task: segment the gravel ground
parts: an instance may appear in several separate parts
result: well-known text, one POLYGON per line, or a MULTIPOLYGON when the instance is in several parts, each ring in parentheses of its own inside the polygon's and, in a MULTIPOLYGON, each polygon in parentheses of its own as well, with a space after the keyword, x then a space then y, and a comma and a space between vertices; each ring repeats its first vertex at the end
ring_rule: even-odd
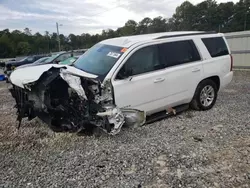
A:
POLYGON ((216 104, 213 109, 205 112, 187 111, 179 115, 138 128, 124 128, 117 137, 104 134, 89 136, 80 136, 68 133, 54 133, 37 119, 28 122, 24 122, 20 130, 16 130, 14 102, 7 90, 6 83, 0 83, 0 118, 1 122, 0 129, 0 187, 124 187, 135 188, 144 187, 152 188, 183 187, 218 187, 222 188, 239 187, 250 187, 250 71, 236 71, 233 82, 224 91, 220 93, 216 104))

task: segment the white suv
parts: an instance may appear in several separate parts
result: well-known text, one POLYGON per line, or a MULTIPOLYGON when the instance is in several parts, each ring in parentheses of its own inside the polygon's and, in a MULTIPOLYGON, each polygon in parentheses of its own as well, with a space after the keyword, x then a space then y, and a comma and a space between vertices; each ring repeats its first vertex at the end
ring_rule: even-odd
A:
MULTIPOLYGON (((138 122, 141 124, 145 123, 145 115, 149 116, 162 111, 166 114, 175 113, 175 107, 183 105, 189 105, 196 110, 207 110, 213 107, 216 101, 218 91, 223 88, 231 82, 233 76, 232 67, 232 57, 226 41, 223 34, 200 32, 168 32, 161 33, 115 38, 102 41, 91 48, 75 62, 73 67, 61 65, 44 65, 37 67, 31 67, 14 71, 11 76, 11 80, 15 90, 21 87, 27 96, 26 99, 28 102, 32 101, 32 105, 25 109, 24 105, 17 105, 20 111, 26 111, 20 118, 37 116, 45 121, 44 114, 47 114, 48 118, 47 123, 57 128, 67 124, 62 130, 74 129, 78 130, 87 126, 81 125, 85 123, 78 123, 83 119, 89 122, 86 124, 96 125, 113 134, 118 133, 123 124, 127 122, 133 123, 138 122), (72 100, 72 93, 68 94, 68 88, 71 88, 79 97, 78 101, 73 104, 64 101, 72 100), (70 105, 80 110, 74 116, 81 116, 77 118, 71 117, 70 105), (81 107, 78 106, 81 102, 85 104, 81 107), (80 115, 83 110, 88 112, 80 115), (29 111, 35 112, 32 114, 28 114, 29 111), (105 119, 109 122, 108 125, 104 121, 105 119), (57 81, 58 78, 64 82, 57 81), (82 101, 89 101, 86 104, 82 101), (97 104, 98 108, 93 106, 97 104), (50 93, 47 97, 46 93, 50 93)), ((13 95, 16 99, 18 98, 14 93, 13 95)))

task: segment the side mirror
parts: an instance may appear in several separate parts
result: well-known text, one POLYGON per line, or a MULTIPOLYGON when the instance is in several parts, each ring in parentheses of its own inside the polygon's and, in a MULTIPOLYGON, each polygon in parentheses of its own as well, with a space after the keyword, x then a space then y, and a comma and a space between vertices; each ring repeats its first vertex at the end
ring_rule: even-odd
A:
POLYGON ((131 80, 132 78, 133 72, 132 68, 127 69, 123 67, 119 72, 117 76, 117 79, 124 80, 122 79, 127 79, 131 80))

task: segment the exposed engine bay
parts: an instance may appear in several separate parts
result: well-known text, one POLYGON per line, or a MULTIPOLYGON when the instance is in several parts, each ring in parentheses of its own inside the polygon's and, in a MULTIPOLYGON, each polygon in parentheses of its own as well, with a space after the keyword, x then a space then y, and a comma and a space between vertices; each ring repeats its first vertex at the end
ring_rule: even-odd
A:
MULTIPOLYGON (((36 80, 35 79, 23 84, 23 88, 17 83, 21 83, 20 78, 17 82, 12 75, 11 81, 13 86, 10 90, 11 94, 15 98, 19 125, 20 126, 22 119, 27 117, 30 120, 36 117, 40 118, 44 122, 54 131, 59 132, 78 132, 86 130, 90 130, 96 127, 100 128, 109 134, 114 135, 120 132, 121 128, 124 124, 139 126, 144 124, 146 119, 145 113, 141 111, 133 109, 121 109, 116 106, 114 102, 113 91, 110 79, 102 83, 97 79, 81 76, 68 71, 67 72, 67 67, 52 67, 41 73, 40 77, 36 80)), ((20 72, 18 76, 20 77, 20 72)))

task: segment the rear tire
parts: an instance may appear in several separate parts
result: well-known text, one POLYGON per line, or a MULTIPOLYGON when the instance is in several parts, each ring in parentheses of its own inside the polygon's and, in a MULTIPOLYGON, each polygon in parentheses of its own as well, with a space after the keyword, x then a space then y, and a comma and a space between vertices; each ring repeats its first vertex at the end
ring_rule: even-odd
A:
POLYGON ((200 82, 196 89, 194 96, 190 104, 190 107, 195 110, 201 110, 203 111, 211 109, 214 105, 216 101, 217 97, 218 89, 214 81, 208 79, 206 80, 202 80, 204 81, 200 82))

